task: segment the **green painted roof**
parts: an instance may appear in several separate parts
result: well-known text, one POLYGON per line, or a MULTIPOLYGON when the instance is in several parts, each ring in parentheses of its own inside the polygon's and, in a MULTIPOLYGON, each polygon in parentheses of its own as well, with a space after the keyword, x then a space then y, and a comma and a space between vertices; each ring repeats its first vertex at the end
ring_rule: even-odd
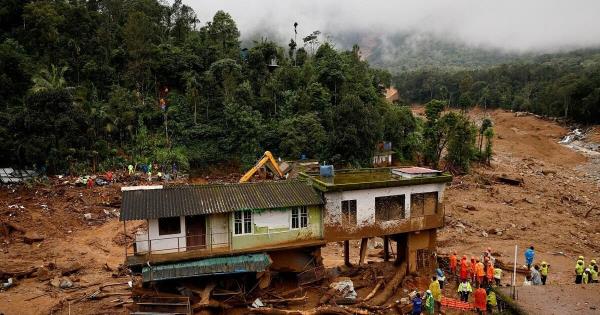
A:
POLYGON ((313 186, 317 189, 324 192, 331 191, 339 191, 378 188, 401 186, 418 185, 436 183, 446 183, 452 181, 452 176, 447 173, 441 173, 434 176, 407 178, 392 173, 392 168, 365 168, 359 169, 335 170, 333 177, 324 177, 317 173, 299 173, 300 177, 305 178, 312 182, 313 186))
POLYGON ((260 272, 264 271, 271 265, 272 261, 266 253, 253 254, 233 256, 209 258, 205 259, 160 265, 149 267, 147 266, 142 269, 143 282, 165 280, 190 277, 219 274, 225 274, 249 272, 260 272))

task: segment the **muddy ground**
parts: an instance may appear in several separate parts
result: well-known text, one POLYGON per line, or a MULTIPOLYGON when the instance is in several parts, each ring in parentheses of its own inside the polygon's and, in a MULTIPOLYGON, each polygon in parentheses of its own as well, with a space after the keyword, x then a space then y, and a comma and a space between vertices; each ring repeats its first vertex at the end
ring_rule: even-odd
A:
MULTIPOLYGON (((549 284, 564 284, 572 282, 575 257, 583 254, 587 259, 600 257, 600 197, 598 193, 600 168, 595 154, 557 143, 569 131, 556 123, 529 115, 518 117, 507 111, 488 112, 495 124, 495 154, 491 166, 475 166, 469 175, 456 177, 446 194, 446 227, 440 230, 438 249, 441 254, 456 251, 461 255, 479 255, 487 246, 499 254, 498 258, 508 263, 514 259, 514 246, 519 245, 518 262, 523 264, 523 250, 526 246, 535 245, 537 261, 545 260, 551 264, 549 284), (523 178, 523 185, 515 186, 499 183, 495 179, 502 175, 523 178)), ((51 179, 48 183, 31 186, 0 186, 0 217, 2 222, 9 222, 10 226, 0 229, 0 271, 25 271, 42 267, 42 276, 36 274, 17 280, 16 285, 0 293, 0 314, 114 314, 125 313, 120 301, 127 301, 128 297, 115 295, 98 300, 86 300, 85 296, 95 292, 100 284, 128 282, 131 278, 117 269, 124 259, 123 226, 118 220, 120 186, 136 183, 126 182, 91 189, 65 184, 63 179, 51 179), (52 286, 65 277, 60 275, 78 263, 80 268, 68 276, 74 285, 69 290, 52 286)), ((369 251, 369 270, 353 276, 353 280, 372 282, 357 291, 359 297, 367 295, 373 288, 377 274, 390 278, 394 269, 390 263, 384 264, 377 255, 382 249, 374 248, 369 251)), ((342 247, 335 242, 322 249, 325 265, 329 267, 343 264, 342 247)), ((404 283, 406 287, 391 299, 398 299, 414 287, 424 289, 427 283, 425 275, 404 283)), ((289 308, 311 308, 323 293, 322 288, 316 287, 308 292, 308 303, 289 308)), ((352 261, 358 261, 358 242, 352 242, 352 261)), ((600 140, 597 130, 579 145, 600 140)), ((126 291, 126 285, 112 287, 106 291, 116 293, 126 291)), ((487 114, 480 111, 474 111, 469 114, 479 120, 487 114)), ((223 179, 210 177, 199 181, 210 182, 223 179)), ((445 292, 452 296, 455 290, 451 285, 445 292)))

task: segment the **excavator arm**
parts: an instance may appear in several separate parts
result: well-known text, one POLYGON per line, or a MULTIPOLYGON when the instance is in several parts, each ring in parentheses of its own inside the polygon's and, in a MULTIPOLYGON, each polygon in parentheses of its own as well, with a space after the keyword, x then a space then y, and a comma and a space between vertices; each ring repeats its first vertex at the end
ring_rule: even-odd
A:
POLYGON ((270 151, 265 151, 261 159, 249 170, 245 173, 239 181, 239 183, 243 183, 248 181, 260 168, 264 166, 268 167, 271 171, 281 178, 285 177, 279 166, 277 162, 270 151))

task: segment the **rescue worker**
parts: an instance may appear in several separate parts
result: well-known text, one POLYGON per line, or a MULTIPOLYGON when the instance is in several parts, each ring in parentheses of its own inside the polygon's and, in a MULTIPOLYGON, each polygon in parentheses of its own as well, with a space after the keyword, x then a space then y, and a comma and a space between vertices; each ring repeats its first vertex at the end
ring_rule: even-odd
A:
POLYGON ((598 277, 599 269, 599 268, 595 260, 591 260, 590 264, 592 268, 590 268, 590 269, 592 273, 593 278, 592 279, 592 283, 598 283, 599 281, 598 277), (594 277, 595 274, 595 279, 594 277))
POLYGON ((493 265, 491 261, 489 261, 488 264, 486 271, 487 281, 487 285, 490 286, 494 283, 494 269, 493 265))
POLYGON ((487 309, 488 313, 493 314, 495 308, 496 309, 498 305, 497 303, 497 300, 495 292, 489 289, 487 291, 487 309))
POLYGON ((588 284, 590 280, 591 277, 590 270, 589 268, 586 268, 582 276, 582 280, 583 284, 588 284))
POLYGON ((455 250, 452 255, 451 255, 449 259, 450 265, 450 270, 452 275, 457 275, 456 271, 457 267, 457 254, 455 250))
POLYGON ((425 308, 426 314, 431 315, 433 315, 435 311, 435 301, 433 297, 432 292, 429 290, 427 290, 425 294, 425 308))
POLYGON ((442 295, 439 282, 437 281, 437 277, 433 275, 432 280, 432 281, 429 286, 429 290, 430 290, 434 300, 435 300, 436 308, 439 313, 441 310, 441 305, 442 295))
POLYGON ((152 173, 152 163, 148 163, 147 169, 148 181, 151 181, 152 173))
POLYGON ((134 174, 134 169, 133 165, 129 164, 128 167, 128 173, 130 176, 134 174))
POLYGON ((542 284, 540 272, 539 273, 540 268, 539 265, 535 265, 533 269, 531 269, 531 280, 533 285, 540 285, 542 284))
POLYGON ((525 252, 524 254, 527 266, 527 269, 531 269, 531 264, 532 266, 533 262, 535 255, 534 247, 532 246, 530 246, 525 252))
POLYGON ((469 276, 469 272, 470 268, 468 260, 466 255, 464 255, 461 260, 460 269, 460 282, 465 281, 467 280, 469 276))
POLYGON ((416 296, 415 297, 412 302, 413 303, 412 314, 413 315, 421 315, 422 311, 422 301, 420 293, 417 292, 416 296))
POLYGON ((484 264, 477 259, 476 262, 476 270, 477 282, 478 286, 482 286, 483 284, 485 274, 484 269, 484 264))
POLYGON ((500 286, 501 283, 502 273, 503 272, 501 268, 497 267, 495 268, 494 269, 494 278, 496 285, 496 286, 500 286))
POLYGON ((459 294, 460 298, 460 300, 464 302, 468 302, 468 299, 471 292, 473 291, 472 288, 471 284, 466 279, 460 283, 457 290, 459 294))
POLYGON ((474 305, 477 310, 477 313, 481 315, 485 313, 487 308, 487 295, 485 290, 483 287, 479 287, 476 291, 475 289, 474 298, 474 305))
POLYGON ((593 267, 595 266, 589 266, 592 268, 587 268, 591 271, 589 271, 590 275, 589 283, 598 283, 598 271, 593 267))
POLYGON ((578 258, 575 268, 575 272, 576 274, 575 283, 577 284, 581 284, 582 282, 583 276, 584 270, 585 272, 583 256, 579 256, 579 260, 578 258))
POLYGON ((549 264, 548 264, 544 261, 542 261, 540 270, 542 285, 545 285, 546 283, 547 278, 548 274, 549 264))
POLYGON ((443 270, 442 270, 439 268, 437 268, 436 271, 437 278, 440 285, 440 289, 442 289, 444 288, 445 280, 445 276, 443 270))

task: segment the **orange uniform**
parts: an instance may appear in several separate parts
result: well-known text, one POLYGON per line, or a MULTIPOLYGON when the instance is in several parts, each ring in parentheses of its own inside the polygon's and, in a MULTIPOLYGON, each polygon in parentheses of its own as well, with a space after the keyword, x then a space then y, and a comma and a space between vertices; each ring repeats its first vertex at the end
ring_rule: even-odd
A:
POLYGON ((487 279, 490 282, 488 283, 492 283, 492 282, 494 278, 494 268, 492 263, 490 262, 489 261, 488 266, 486 271, 487 279))
POLYGON ((467 257, 463 257, 462 261, 461 259, 461 264, 460 275, 461 281, 463 281, 467 279, 469 275, 469 264, 466 258, 467 257))
POLYGON ((484 267, 483 263, 478 261, 476 264, 476 269, 477 283, 481 285, 483 282, 485 274, 484 267))
POLYGON ((472 257, 470 263, 470 277, 471 277, 473 282, 475 282, 477 276, 476 267, 476 262, 474 257, 472 257))
POLYGON ((476 291, 475 289, 474 298, 474 306, 480 311, 486 311, 487 303, 487 297, 486 290, 480 287, 476 291))
POLYGON ((456 273, 457 262, 457 258, 456 254, 454 254, 450 256, 450 269, 452 273, 456 273))

